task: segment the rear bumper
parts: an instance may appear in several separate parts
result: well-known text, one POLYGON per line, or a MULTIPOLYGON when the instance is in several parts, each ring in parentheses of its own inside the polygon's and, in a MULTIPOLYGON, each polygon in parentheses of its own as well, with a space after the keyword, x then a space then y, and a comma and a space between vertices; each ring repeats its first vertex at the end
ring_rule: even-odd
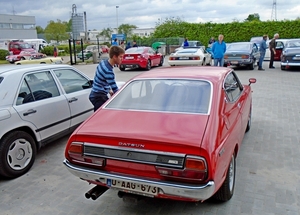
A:
POLYGON ((147 66, 147 60, 138 60, 134 61, 126 60, 125 61, 123 60, 120 66, 124 66, 126 68, 146 68, 147 66))
MULTIPOLYGON (((196 201, 206 200, 212 196, 215 190, 215 184, 212 180, 203 185, 187 184, 180 183, 176 182, 170 182, 164 181, 152 180, 121 175, 116 173, 109 173, 98 170, 97 171, 84 167, 79 166, 72 164, 66 160, 64 160, 64 164, 71 173, 76 176, 84 180, 91 181, 100 182, 107 185, 106 183, 106 179, 126 181, 125 182, 137 183, 150 186, 157 187, 159 188, 159 195, 171 198, 185 198, 190 199, 196 201)), ((144 193, 139 193, 142 195, 144 193)))
POLYGON ((249 65, 253 63, 254 61, 252 59, 248 61, 238 60, 230 60, 224 59, 224 64, 237 65, 249 65))
POLYGON ((281 62, 281 66, 300 66, 300 62, 296 63, 297 62, 281 62))

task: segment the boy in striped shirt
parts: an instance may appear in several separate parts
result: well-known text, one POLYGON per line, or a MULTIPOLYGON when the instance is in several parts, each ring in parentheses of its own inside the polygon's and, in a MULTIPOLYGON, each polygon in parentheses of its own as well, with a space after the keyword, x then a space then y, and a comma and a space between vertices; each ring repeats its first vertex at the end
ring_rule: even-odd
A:
POLYGON ((122 61, 124 53, 125 53, 124 49, 118 46, 112 46, 109 51, 109 59, 105 60, 103 60, 98 64, 95 75, 91 92, 89 96, 89 100, 90 100, 94 107, 94 111, 95 111, 103 105, 108 99, 108 92, 111 96, 112 95, 116 92, 117 92, 118 88, 115 81, 115 75, 113 71, 113 66, 116 65, 120 65, 122 61))

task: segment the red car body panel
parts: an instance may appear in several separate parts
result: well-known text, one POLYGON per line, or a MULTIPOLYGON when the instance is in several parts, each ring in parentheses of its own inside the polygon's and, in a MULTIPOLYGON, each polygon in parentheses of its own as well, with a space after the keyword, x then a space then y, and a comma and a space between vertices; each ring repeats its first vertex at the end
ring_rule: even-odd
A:
POLYGON ((46 55, 42 53, 38 53, 34 51, 32 52, 26 51, 22 51, 18 54, 14 55, 10 55, 6 56, 6 60, 10 62, 11 63, 13 63, 20 60, 26 59, 26 58, 31 56, 38 57, 42 57, 46 55))
MULTIPOLYGON (((159 193, 154 197, 188 201, 195 201, 204 200, 210 197, 219 190, 225 179, 232 155, 236 156, 240 147, 246 129, 252 102, 251 89, 250 85, 243 85, 243 89, 241 94, 235 102, 226 102, 226 96, 223 86, 224 79, 233 70, 229 68, 205 67, 201 68, 197 67, 182 67, 178 68, 164 68, 141 74, 129 81, 141 79, 165 79, 165 78, 206 80, 212 84, 212 95, 211 106, 208 114, 193 114, 137 111, 110 109, 105 107, 110 101, 105 104, 93 115, 74 131, 67 144, 65 154, 66 159, 70 164, 79 165, 83 167, 94 168, 87 163, 73 162, 69 152, 71 143, 76 142, 80 142, 90 144, 94 147, 104 147, 104 150, 117 149, 135 152, 149 152, 182 154, 185 156, 190 155, 204 158, 207 166, 207 173, 206 178, 202 181, 191 181, 183 179, 177 180, 189 184, 189 186, 197 186, 204 185, 213 181, 214 186, 207 196, 202 198, 198 198, 187 195, 171 195, 167 192, 163 193, 159 193)), ((116 174, 127 177, 148 180, 160 181, 173 183, 174 179, 169 179, 159 174, 156 166, 150 163, 142 163, 113 158, 106 158, 105 166, 96 168, 95 171, 99 171, 103 173, 116 174)), ((89 182, 103 186, 108 185, 95 179, 95 174, 84 179, 89 182)), ((71 171, 75 175, 80 176, 75 173, 71 171)))

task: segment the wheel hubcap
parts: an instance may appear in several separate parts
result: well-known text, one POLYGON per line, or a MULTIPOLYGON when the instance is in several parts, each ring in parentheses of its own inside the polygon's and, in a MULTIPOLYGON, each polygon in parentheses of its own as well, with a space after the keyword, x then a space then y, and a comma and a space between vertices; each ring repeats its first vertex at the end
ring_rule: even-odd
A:
POLYGON ((9 148, 9 150, 7 156, 7 160, 8 164, 12 169, 17 170, 21 170, 25 168, 30 162, 32 158, 33 154, 32 149, 30 142, 24 139, 18 139, 14 141, 9 148))
POLYGON ((235 163, 234 158, 234 156, 232 156, 232 157, 229 168, 229 187, 231 192, 233 190, 234 180, 235 174, 235 170, 234 167, 235 169, 234 161, 235 163))

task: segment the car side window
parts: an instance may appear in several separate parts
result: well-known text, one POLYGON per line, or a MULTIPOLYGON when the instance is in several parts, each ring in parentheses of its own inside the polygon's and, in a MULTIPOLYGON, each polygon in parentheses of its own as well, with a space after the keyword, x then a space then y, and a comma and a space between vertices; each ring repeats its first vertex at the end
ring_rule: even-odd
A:
POLYGON ((243 89, 243 88, 239 80, 235 74, 236 73, 232 72, 228 74, 224 82, 224 89, 226 93, 227 97, 230 102, 233 102, 237 100, 241 93, 243 89))
POLYGON ((49 98, 59 96, 60 94, 58 88, 52 75, 49 71, 44 71, 46 72, 38 72, 29 74, 24 77, 21 87, 19 91, 17 100, 16 105, 19 105, 49 98))
POLYGON ((276 42, 276 49, 283 49, 284 45, 283 42, 276 42))
POLYGON ((82 90, 93 87, 91 81, 86 78, 80 74, 76 71, 71 69, 62 69, 60 70, 56 70, 54 71, 56 75, 64 89, 67 94, 82 90))
POLYGON ((253 44, 253 52, 257 52, 258 50, 258 48, 256 44, 253 44))

